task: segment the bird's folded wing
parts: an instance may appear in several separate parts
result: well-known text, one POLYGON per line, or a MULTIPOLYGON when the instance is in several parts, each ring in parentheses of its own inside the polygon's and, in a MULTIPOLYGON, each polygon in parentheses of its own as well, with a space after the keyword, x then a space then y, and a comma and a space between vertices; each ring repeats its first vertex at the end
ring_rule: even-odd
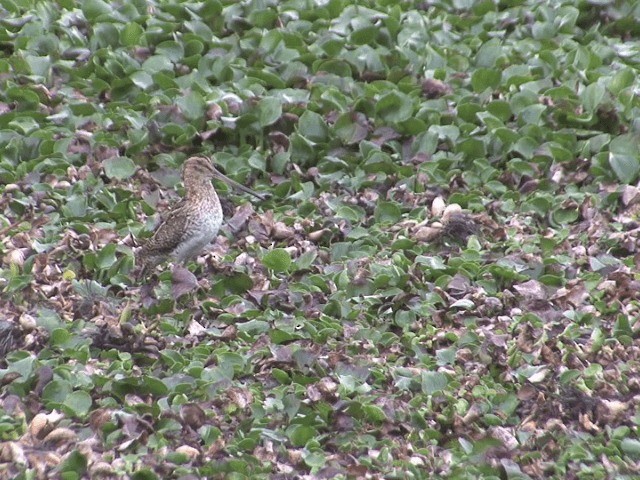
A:
POLYGON ((141 253, 145 256, 166 255, 172 252, 187 236, 189 217, 182 211, 184 207, 183 202, 179 202, 159 224, 155 231, 154 235, 143 245, 141 253))

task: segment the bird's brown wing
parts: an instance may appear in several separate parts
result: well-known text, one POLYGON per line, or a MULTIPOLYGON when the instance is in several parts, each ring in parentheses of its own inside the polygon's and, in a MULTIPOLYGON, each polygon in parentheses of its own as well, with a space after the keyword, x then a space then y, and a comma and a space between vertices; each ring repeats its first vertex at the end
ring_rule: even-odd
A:
POLYGON ((185 203, 184 199, 175 205, 168 214, 161 219, 153 234, 141 248, 139 255, 141 259, 158 256, 165 256, 169 254, 182 242, 186 235, 189 216, 184 214, 185 203))

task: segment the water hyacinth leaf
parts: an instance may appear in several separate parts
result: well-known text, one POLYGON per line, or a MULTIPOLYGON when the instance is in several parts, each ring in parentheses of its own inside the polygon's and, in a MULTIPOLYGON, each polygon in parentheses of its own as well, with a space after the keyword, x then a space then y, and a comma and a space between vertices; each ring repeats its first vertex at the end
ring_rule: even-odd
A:
POLYGON ((238 272, 234 274, 225 278, 224 282, 224 286, 230 291, 235 294, 241 294, 251 289, 253 285, 253 282, 250 276, 244 273, 238 272))
POLYGON ((76 450, 70 453, 64 460, 60 466, 63 478, 81 478, 86 472, 88 463, 87 458, 85 455, 76 450))
POLYGON ((582 103, 585 108, 586 112, 594 112, 598 107, 601 103, 604 97, 605 93, 605 87, 600 83, 592 83, 585 88, 581 95, 582 103))
POLYGON ((631 86, 635 78, 635 74, 632 70, 628 68, 624 68, 614 74, 613 76, 606 86, 609 90, 609 91, 615 95, 618 95, 622 90, 631 86))
POLYGON ((394 223, 398 221, 401 217, 401 211, 397 204, 392 202, 378 202, 374 212, 374 216, 377 222, 382 223, 394 223))
POLYGON ((138 23, 134 22, 128 22, 125 26, 120 32, 120 41, 123 45, 128 46, 132 46, 138 44, 144 32, 143 28, 138 23))
POLYGON ((150 88, 154 83, 153 77, 148 73, 144 71, 138 71, 130 75, 130 79, 135 85, 144 90, 150 88))
POLYGON ((269 332, 272 327, 266 322, 258 320, 251 320, 243 323, 238 327, 238 331, 253 336, 257 336, 269 332))
POLYGON ((27 89, 15 87, 13 87, 6 90, 5 94, 8 99, 15 101, 24 106, 29 107, 37 106, 40 102, 40 99, 36 92, 27 89))
POLYGON ((166 56, 162 55, 153 55, 144 61, 142 65, 143 70, 147 71, 149 74, 153 74, 164 71, 173 71, 173 64, 166 56))
POLYGON ((59 380, 54 380, 45 387, 43 393, 42 398, 49 402, 59 403, 63 403, 67 397, 71 394, 71 385, 67 381, 59 380))
POLYGON ((384 422, 387 418, 382 408, 375 405, 365 405, 363 408, 364 415, 367 420, 374 423, 380 423, 384 422))
POLYGON ((268 268, 276 272, 283 272, 288 271, 292 263, 292 260, 290 255, 286 250, 281 248, 277 248, 272 250, 266 254, 262 258, 262 263, 268 268))
POLYGON ((99 251, 97 255, 97 260, 96 264, 97 268, 102 269, 106 269, 110 267, 117 261, 116 254, 117 244, 108 244, 99 251))
POLYGON ((472 87, 475 92, 482 92, 488 89, 492 90, 498 87, 501 77, 501 72, 495 69, 491 69, 481 68, 474 72, 471 78, 471 83, 472 87))
POLYGON ((108 3, 101 0, 88 0, 85 2, 83 2, 81 7, 84 15, 88 20, 93 21, 99 17, 104 15, 108 15, 112 13, 112 7, 108 3))
POLYGON ((322 116, 310 110, 306 110, 300 117, 298 124, 298 128, 304 136, 313 142, 323 142, 327 140, 328 134, 328 128, 322 116))
POLYGON ((206 107, 204 100, 201 94, 193 90, 177 100, 177 104, 186 118, 190 120, 201 120, 204 115, 206 107))
POLYGON ((625 453, 629 454, 635 458, 640 458, 640 441, 630 438, 626 438, 622 440, 620 447, 625 453))
POLYGON ((302 254, 296 259, 295 264, 298 269, 305 269, 309 268, 317 257, 317 252, 313 251, 309 251, 302 254))
POLYGON ((131 479, 134 480, 159 480, 159 478, 151 469, 147 468, 142 468, 137 470, 131 475, 131 479))
POLYGON ((320 451, 305 451, 303 457, 305 464, 311 468, 315 469, 319 469, 323 467, 326 463, 326 456, 320 451))
POLYGON ((84 417, 89 411, 92 405, 92 398, 87 392, 79 390, 71 393, 64 401, 64 405, 77 417, 84 417))
POLYGON ((295 159, 298 164, 304 165, 308 163, 312 163, 316 158, 316 154, 315 143, 298 133, 293 133, 290 137, 290 156, 295 159))
POLYGON ((170 60, 175 63, 181 61, 184 56, 184 48, 182 44, 174 41, 165 41, 156 46, 155 52, 164 56, 170 60))
POLYGON ((293 425, 288 433, 288 437, 290 441, 294 447, 302 447, 318 433, 313 427, 302 425, 293 425))
POLYGON ((137 167, 131 159, 127 157, 114 157, 104 160, 103 165, 106 177, 118 180, 123 180, 132 176, 135 172, 137 167))
POLYGON ((421 377, 422 385, 422 391, 426 394, 431 395, 435 393, 443 390, 447 386, 449 382, 448 377, 444 373, 436 372, 423 372, 421 377))
POLYGON ((275 98, 265 98, 260 101, 258 105, 259 111, 259 116, 260 126, 265 127, 271 125, 277 121, 281 117, 282 113, 282 104, 279 99, 275 98))
POLYGON ((621 314, 622 315, 618 315, 614 328, 614 333, 616 337, 622 342, 628 344, 633 336, 633 332, 629 322, 629 318, 625 315, 621 314))
POLYGON ((368 132, 368 126, 366 120, 362 115, 355 112, 350 112, 344 114, 339 117, 334 126, 334 130, 337 136, 344 142, 348 144, 356 144, 367 138, 368 132))
POLYGON ((638 176, 640 169, 640 139, 632 133, 614 138, 611 142, 609 149, 609 164, 620 181, 628 184, 632 183, 638 176))
POLYGON ((3 1, 0 17, 0 232, 0 385, 0 440, 12 445, 2 471, 9 477, 75 478, 127 475, 133 478, 161 478, 164 471, 186 478, 345 477, 468 477, 623 478, 633 476, 638 457, 634 379, 637 343, 639 159, 638 78, 640 30, 632 2, 593 0, 580 2, 463 0, 419 2, 236 2, 213 0, 174 2, 38 1, 3 1), (170 256, 143 279, 133 265, 140 244, 186 195, 180 167, 192 155, 213 156, 237 180, 270 196, 262 200, 240 194, 214 180, 225 218, 214 239, 183 263, 170 256), (551 433, 558 448, 540 448, 543 438, 529 427, 561 424, 551 433), (60 462, 37 461, 30 443, 57 450, 60 462))
POLYGON ((376 115, 386 122, 402 122, 408 120, 412 115, 414 110, 413 101, 408 95, 398 91, 390 91, 380 97, 375 106, 376 115))

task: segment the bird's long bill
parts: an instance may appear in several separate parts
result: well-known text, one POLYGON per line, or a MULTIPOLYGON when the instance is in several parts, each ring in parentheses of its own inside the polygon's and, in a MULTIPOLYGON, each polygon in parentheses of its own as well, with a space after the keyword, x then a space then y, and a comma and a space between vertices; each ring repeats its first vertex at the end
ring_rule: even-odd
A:
POLYGON ((218 169, 214 169, 214 176, 219 179, 223 181, 232 187, 249 194, 252 195, 261 200, 266 200, 267 196, 263 194, 258 193, 239 183, 231 179, 217 170, 218 169))

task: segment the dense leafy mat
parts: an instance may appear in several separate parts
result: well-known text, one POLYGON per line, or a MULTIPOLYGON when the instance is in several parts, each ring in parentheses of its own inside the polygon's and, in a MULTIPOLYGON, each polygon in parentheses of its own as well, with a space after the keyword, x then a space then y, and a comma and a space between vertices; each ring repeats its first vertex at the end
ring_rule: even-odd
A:
POLYGON ((322 0, 185 2, 136 0, 111 4, 102 0, 0 0, 0 229, 2 237, 0 351, 0 478, 582 478, 637 478, 640 474, 639 265, 638 231, 640 9, 635 2, 607 0, 437 0, 421 2, 322 0), (227 223, 214 246, 190 266, 201 282, 197 292, 174 299, 168 267, 149 296, 132 276, 135 241, 150 234, 157 214, 180 196, 179 165, 193 153, 210 155, 232 177, 272 196, 260 203, 218 187, 228 202, 227 223))

